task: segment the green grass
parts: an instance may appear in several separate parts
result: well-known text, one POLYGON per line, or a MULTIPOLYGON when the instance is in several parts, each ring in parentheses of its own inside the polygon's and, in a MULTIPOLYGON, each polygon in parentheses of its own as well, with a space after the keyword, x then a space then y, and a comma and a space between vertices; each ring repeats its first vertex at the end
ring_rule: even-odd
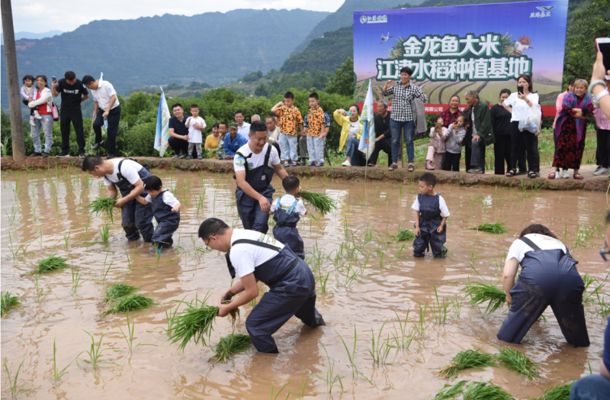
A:
POLYGON ((106 293, 106 301, 117 300, 122 297, 136 292, 137 288, 126 284, 118 283, 119 284, 114 284, 107 288, 106 293))
POLYGON ((476 230, 494 234, 502 234, 507 232, 507 230, 503 223, 486 223, 478 225, 475 229, 476 230))
POLYGON ((545 391, 541 397, 536 400, 570 400, 570 394, 571 384, 566 384, 564 385, 559 385, 551 388, 545 391))
POLYGON ((439 372, 449 378, 457 376, 459 372, 466 369, 491 366, 495 365, 494 355, 483 353, 476 350, 467 350, 458 353, 452 360, 453 363, 439 372))
POLYGON ((491 383, 487 382, 469 382, 465 387, 463 394, 463 400, 511 400, 514 398, 503 389, 491 383))
POLYGON ((99 197, 99 198, 90 203, 89 207, 91 212, 97 214, 103 213, 107 214, 111 222, 113 222, 113 211, 116 200, 110 197, 99 197))
POLYGON ((408 229, 404 229, 399 231, 396 236, 396 240, 399 241, 412 241, 414 240, 416 236, 415 235, 412 231, 408 229))
POLYGON ((35 272, 40 274, 43 273, 48 273, 60 270, 65 269, 68 265, 65 259, 59 256, 54 254, 44 259, 40 260, 36 269, 35 272))
POLYGON ((109 309, 106 313, 119 313, 140 310, 148 307, 153 304, 153 300, 147 297, 137 294, 131 294, 126 296, 118 298, 114 303, 109 309))
POLYGON ((504 348, 497 356, 497 358, 503 366, 520 374, 525 376, 530 379, 532 379, 539 376, 536 364, 529 359, 526 355, 519 351, 511 348, 504 348))
POLYGON ((186 304, 186 308, 182 313, 175 312, 169 314, 168 327, 168 332, 171 342, 174 343, 180 342, 179 347, 183 351, 189 341, 193 340, 195 344, 200 342, 205 345, 213 327, 213 322, 218 313, 218 307, 210 306, 205 304, 205 300, 201 301, 196 299, 186 304))
POLYGON ((251 340, 249 335, 243 334, 229 334, 229 335, 222 337, 219 342, 215 347, 215 354, 212 359, 218 362, 225 362, 234 354, 247 350, 251 344, 251 340))
POLYGON ((473 283, 467 285, 465 289, 467 296, 469 296, 471 304, 481 304, 487 302, 486 312, 493 312, 500 308, 506 301, 506 295, 502 290, 491 284, 481 283, 473 283))
POLYGON ((305 191, 301 191, 298 196, 309 203, 315 208, 323 215, 325 215, 329 213, 336 207, 332 199, 328 196, 324 194, 313 192, 305 191))
POLYGON ((1 291, 1 311, 0 316, 3 317, 9 313, 12 309, 20 304, 20 300, 9 291, 1 291))

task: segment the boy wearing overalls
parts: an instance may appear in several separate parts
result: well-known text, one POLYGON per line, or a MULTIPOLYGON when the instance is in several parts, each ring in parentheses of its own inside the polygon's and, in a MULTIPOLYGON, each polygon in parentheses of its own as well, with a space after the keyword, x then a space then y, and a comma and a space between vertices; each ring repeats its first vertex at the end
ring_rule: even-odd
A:
POLYGON ((145 197, 138 197, 138 203, 145 205, 150 204, 151 206, 153 215, 157 222, 152 238, 153 248, 159 254, 163 248, 170 248, 173 244, 172 234, 178 229, 180 222, 180 212, 181 204, 169 190, 164 190, 161 179, 157 176, 151 175, 143 180, 145 185, 145 189, 149 194, 145 197))
POLYGON ((304 245, 303 240, 298 231, 297 225, 301 217, 306 215, 307 211, 302 200, 295 197, 300 190, 300 182, 297 177, 290 175, 282 180, 282 184, 286 194, 276 199, 271 206, 271 212, 276 223, 273 229, 273 236, 280 242, 286 245, 298 256, 303 259, 305 258, 304 253, 304 245))
POLYGON ((450 214, 444 199, 440 194, 436 194, 434 190, 436 183, 436 176, 430 173, 425 173, 419 178, 418 187, 419 193, 411 207, 414 212, 415 226, 415 233, 416 237, 413 243, 414 249, 414 257, 424 257, 426 250, 430 247, 435 258, 444 258, 446 254, 447 250, 444 245, 446 241, 446 221, 450 214))
POLYGON ((267 134, 265 125, 258 123, 251 124, 248 143, 239 148, 234 159, 234 171, 237 184, 236 195, 236 201, 239 215, 244 229, 251 229, 264 233, 268 232, 268 221, 274 187, 270 184, 275 171, 282 180, 288 174, 282 166, 276 149, 267 143, 267 134))

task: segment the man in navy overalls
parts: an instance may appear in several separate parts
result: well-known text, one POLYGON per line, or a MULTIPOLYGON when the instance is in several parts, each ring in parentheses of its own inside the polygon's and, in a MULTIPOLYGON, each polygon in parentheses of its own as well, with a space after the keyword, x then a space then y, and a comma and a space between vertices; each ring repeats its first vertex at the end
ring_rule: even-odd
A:
POLYGON ((582 301, 584 284, 576 268, 577 262, 572 258, 564 244, 544 225, 534 224, 524 229, 518 239, 514 241, 509 250, 505 264, 503 275, 503 285, 510 308, 509 313, 498 333, 498 339, 513 343, 520 343, 530 328, 540 317, 549 304, 555 315, 566 341, 573 346, 582 347, 590 346, 582 301), (522 268, 517 283, 513 283, 520 263, 522 268))
POLYGON ((153 233, 152 212, 150 205, 142 205, 135 200, 137 196, 141 196, 144 192, 144 184, 142 179, 150 176, 149 171, 134 160, 117 158, 103 160, 100 156, 87 156, 83 161, 82 170, 96 177, 103 177, 111 197, 117 198, 117 187, 121 195, 114 205, 122 210, 122 226, 129 241, 138 240, 141 234, 144 242, 151 242, 153 233))
POLYGON ((251 229, 267 234, 269 213, 274 189, 271 183, 274 171, 282 179, 288 175, 282 166, 276 149, 267 143, 266 125, 254 123, 250 125, 249 141, 236 152, 234 162, 235 179, 237 183, 236 200, 238 211, 244 229, 251 229))
POLYGON ((272 336, 293 314, 311 328, 324 325, 324 320, 315 308, 316 298, 314 277, 308 265, 287 247, 269 236, 253 230, 233 229, 220 219, 208 218, 201 224, 198 234, 207 247, 226 253, 229 262, 229 269, 233 277, 239 278, 233 286, 226 292, 220 305, 218 315, 223 317, 259 296, 257 281, 262 281, 271 289, 263 295, 246 320, 246 328, 257 351, 268 353, 277 353, 278 349, 272 336))

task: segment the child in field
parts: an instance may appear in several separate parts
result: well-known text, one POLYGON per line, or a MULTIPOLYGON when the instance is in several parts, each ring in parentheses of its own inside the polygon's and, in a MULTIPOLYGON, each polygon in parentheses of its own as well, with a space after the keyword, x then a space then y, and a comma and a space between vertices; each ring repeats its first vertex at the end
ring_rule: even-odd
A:
POLYGON ((440 194, 435 193, 436 177, 430 173, 425 173, 419 178, 418 187, 419 193, 416 198, 411 207, 414 211, 415 225, 415 233, 416 237, 413 244, 415 257, 423 257, 426 250, 430 247, 435 258, 444 258, 448 250, 443 246, 446 241, 446 221, 450 214, 444 199, 440 194))
POLYGON ((196 104, 192 104, 190 108, 191 116, 186 119, 185 126, 189 129, 188 138, 188 157, 186 158, 192 159, 193 150, 196 149, 197 155, 197 159, 202 159, 202 145, 203 141, 202 132, 206 127, 205 120, 199 116, 200 109, 196 104))
POLYGON ((438 116, 434 127, 432 127, 429 134, 430 138, 426 160, 426 169, 429 170, 440 169, 443 156, 445 152, 445 138, 447 135, 447 129, 443 125, 443 118, 438 116))
MULTIPOLYGON (((37 92, 36 86, 34 84, 34 77, 31 75, 25 75, 22 80, 23 84, 20 90, 20 94, 22 101, 27 107, 30 102, 36 100, 37 92)), ((35 119, 42 119, 38 112, 36 107, 35 108, 30 109, 30 125, 35 127, 35 119)))
POLYGON ((173 243, 172 236, 174 232, 178 229, 180 221, 180 212, 181 204, 170 191, 163 189, 162 182, 159 177, 152 175, 143 179, 144 183, 144 190, 149 193, 146 197, 138 196, 137 201, 141 204, 145 205, 150 203, 152 208, 153 215, 157 222, 152 238, 153 247, 158 255, 162 249, 171 247, 173 243))
POLYGON ((272 203, 270 212, 271 212, 276 223, 273 229, 273 234, 275 239, 289 247, 298 257, 304 259, 304 244, 296 226, 301 217, 306 215, 306 210, 302 200, 296 198, 300 190, 300 182, 297 177, 290 175, 282 179, 282 184, 286 194, 280 197, 272 203))
POLYGON ((459 172, 459 168, 463 141, 466 134, 466 130, 464 126, 465 122, 464 117, 460 115, 454 123, 450 124, 447 130, 447 134, 445 137, 445 148, 446 150, 442 162, 442 169, 448 171, 454 171, 459 172))

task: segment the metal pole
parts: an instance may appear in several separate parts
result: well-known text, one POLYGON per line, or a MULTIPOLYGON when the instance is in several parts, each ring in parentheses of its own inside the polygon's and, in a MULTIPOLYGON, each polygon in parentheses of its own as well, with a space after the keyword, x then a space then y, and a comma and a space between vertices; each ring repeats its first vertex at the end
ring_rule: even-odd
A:
POLYGON ((25 157, 25 149, 21 111, 21 105, 19 91, 19 83, 16 58, 16 51, 12 13, 11 0, 1 0, 1 11, 3 30, 4 47, 6 60, 8 84, 9 106, 12 146, 12 156, 15 161, 22 161, 25 157))

